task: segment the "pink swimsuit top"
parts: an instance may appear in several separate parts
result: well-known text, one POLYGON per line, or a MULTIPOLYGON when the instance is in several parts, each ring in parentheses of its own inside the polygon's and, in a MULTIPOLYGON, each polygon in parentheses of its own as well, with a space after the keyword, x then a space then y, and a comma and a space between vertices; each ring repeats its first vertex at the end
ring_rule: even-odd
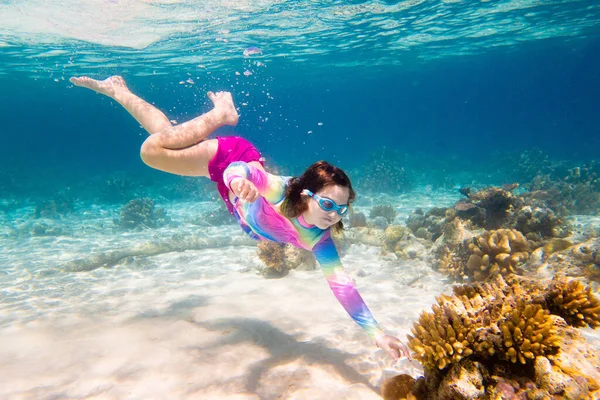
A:
POLYGON ((242 202, 236 197, 234 201, 234 214, 244 231, 251 237, 258 240, 266 240, 282 243, 289 243, 297 247, 312 251, 320 265, 327 281, 335 296, 354 321, 365 330, 372 339, 384 334, 354 285, 352 280, 345 272, 336 248, 330 234, 330 229, 323 230, 315 226, 307 224, 302 217, 289 219, 278 213, 274 206, 283 201, 289 178, 273 175, 244 162, 239 162, 230 163, 223 175, 224 183, 229 187, 232 180, 236 178, 245 178, 254 184, 260 193, 260 197, 253 203, 242 202))

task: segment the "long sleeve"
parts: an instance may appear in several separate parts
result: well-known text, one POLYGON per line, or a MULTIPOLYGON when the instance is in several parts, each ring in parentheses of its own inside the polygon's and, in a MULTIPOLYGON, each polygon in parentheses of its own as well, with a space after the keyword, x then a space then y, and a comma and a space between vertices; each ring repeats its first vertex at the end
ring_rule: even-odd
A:
POLYGON ((345 272, 336 248, 332 239, 327 232, 323 238, 313 247, 313 252, 321 267, 327 281, 334 295, 350 316, 360 327, 364 329, 371 339, 375 339, 383 333, 364 301, 360 295, 352 280, 345 272))
POLYGON ((279 176, 268 173, 245 162, 239 161, 230 164, 225 170, 223 174, 224 183, 229 187, 232 180, 236 178, 243 178, 248 180, 254 184, 262 196, 271 204, 276 204, 283 200, 285 193, 286 184, 285 179, 279 176))

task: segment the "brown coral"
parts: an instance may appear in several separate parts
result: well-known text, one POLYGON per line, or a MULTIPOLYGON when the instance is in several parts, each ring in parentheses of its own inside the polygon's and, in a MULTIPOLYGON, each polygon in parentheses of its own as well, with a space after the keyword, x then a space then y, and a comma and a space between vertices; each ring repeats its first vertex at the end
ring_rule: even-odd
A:
POLYGON ((300 267, 309 270, 313 269, 315 265, 315 259, 311 252, 303 249, 297 248, 291 245, 267 241, 262 241, 258 243, 258 249, 257 253, 260 260, 267 266, 261 271, 263 275, 269 278, 275 278, 287 275, 290 269, 296 269, 300 267))
POLYGON ((258 243, 258 251, 257 251, 259 259, 264 263, 268 270, 264 272, 267 275, 283 275, 287 274, 288 270, 285 260, 285 244, 267 241, 262 241, 258 243))
MULTIPOLYGON (((577 311, 570 315, 581 314, 582 304, 589 304, 588 310, 597 310, 598 300, 594 298, 589 289, 574 283, 567 283, 564 277, 557 277, 547 285, 531 279, 510 275, 505 279, 499 274, 494 281, 454 287, 454 296, 440 296, 430 313, 423 313, 412 329, 413 336, 408 335, 410 348, 415 352, 414 356, 425 366, 425 377, 415 381, 411 394, 420 399, 458 399, 485 397, 508 393, 519 398, 535 393, 536 398, 552 398, 557 395, 567 398, 590 398, 591 393, 598 394, 600 373, 593 362, 600 354, 587 346, 582 335, 566 323, 572 320, 575 326, 581 326, 582 317, 564 319, 555 314, 557 293, 578 293, 566 304, 578 304, 577 311), (588 295, 586 302, 580 299, 588 295)), ((597 317, 596 311, 590 311, 589 315, 597 317)))
POLYGON ((542 308, 541 304, 528 304, 524 301, 520 301, 516 309, 514 310, 502 321, 498 325, 502 333, 505 349, 503 353, 506 358, 513 363, 519 362, 524 365, 528 360, 533 360, 538 356, 542 356, 550 357, 558 351, 559 345, 559 339, 551 317, 549 311, 542 308))
POLYGON ((547 300, 550 308, 554 314, 560 315, 569 324, 576 327, 584 327, 588 326, 595 329, 600 326, 600 301, 592 294, 591 287, 587 287, 580 281, 574 280, 568 281, 564 278, 560 279, 555 279, 552 283, 547 300))
POLYGON ((413 327, 409 336, 409 347, 415 352, 415 356, 425 367, 443 369, 448 366, 474 354, 479 358, 487 358, 495 356, 502 360, 524 364, 538 356, 552 357, 558 349, 558 339, 551 313, 556 312, 560 316, 567 314, 574 317, 567 318, 566 322, 580 327, 583 321, 593 327, 598 326, 599 303, 591 293, 591 289, 571 283, 566 285, 564 278, 557 277, 547 287, 533 280, 511 276, 506 281, 499 275, 494 281, 454 287, 454 296, 441 296, 437 298, 437 304, 432 307, 432 313, 423 313, 413 327), (565 302, 561 303, 561 308, 556 308, 560 293, 567 293, 575 288, 580 288, 565 302))
POLYGON ((467 271, 475 280, 482 281, 489 277, 493 277, 499 274, 504 275, 517 272, 518 267, 529 259, 529 245, 527 240, 522 233, 513 229, 500 229, 493 231, 486 231, 481 236, 474 238, 473 242, 468 245, 471 254, 467 262, 467 271))

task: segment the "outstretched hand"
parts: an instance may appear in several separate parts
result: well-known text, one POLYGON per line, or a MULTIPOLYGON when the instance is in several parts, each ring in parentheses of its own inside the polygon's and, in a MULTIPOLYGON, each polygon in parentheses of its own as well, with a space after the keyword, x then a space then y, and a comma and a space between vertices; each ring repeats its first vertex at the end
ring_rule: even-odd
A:
POLYGON ((383 335, 376 340, 376 345, 380 348, 384 350, 393 358, 394 362, 398 361, 399 357, 407 357, 412 362, 410 351, 407 346, 403 343, 397 338, 389 335, 383 335))
POLYGON ((252 203, 257 200, 260 194, 258 190, 254 184, 248 180, 243 178, 235 178, 230 183, 230 187, 234 194, 240 199, 249 203, 252 203))

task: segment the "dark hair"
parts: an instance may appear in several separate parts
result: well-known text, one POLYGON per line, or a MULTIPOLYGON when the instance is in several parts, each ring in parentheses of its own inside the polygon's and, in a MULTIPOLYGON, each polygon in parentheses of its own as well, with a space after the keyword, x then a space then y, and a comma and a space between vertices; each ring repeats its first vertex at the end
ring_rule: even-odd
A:
MULTIPOLYGON (((327 187, 335 185, 345 187, 349 189, 348 206, 355 200, 355 193, 352 187, 349 177, 339 168, 332 165, 325 161, 318 161, 311 165, 307 169, 301 176, 292 178, 286 190, 285 197, 281 207, 281 211, 287 218, 295 218, 299 216, 308 209, 308 197, 300 195, 305 188, 316 193, 327 187)), ((330 228, 335 232, 343 231, 343 223, 341 220, 330 228)))

